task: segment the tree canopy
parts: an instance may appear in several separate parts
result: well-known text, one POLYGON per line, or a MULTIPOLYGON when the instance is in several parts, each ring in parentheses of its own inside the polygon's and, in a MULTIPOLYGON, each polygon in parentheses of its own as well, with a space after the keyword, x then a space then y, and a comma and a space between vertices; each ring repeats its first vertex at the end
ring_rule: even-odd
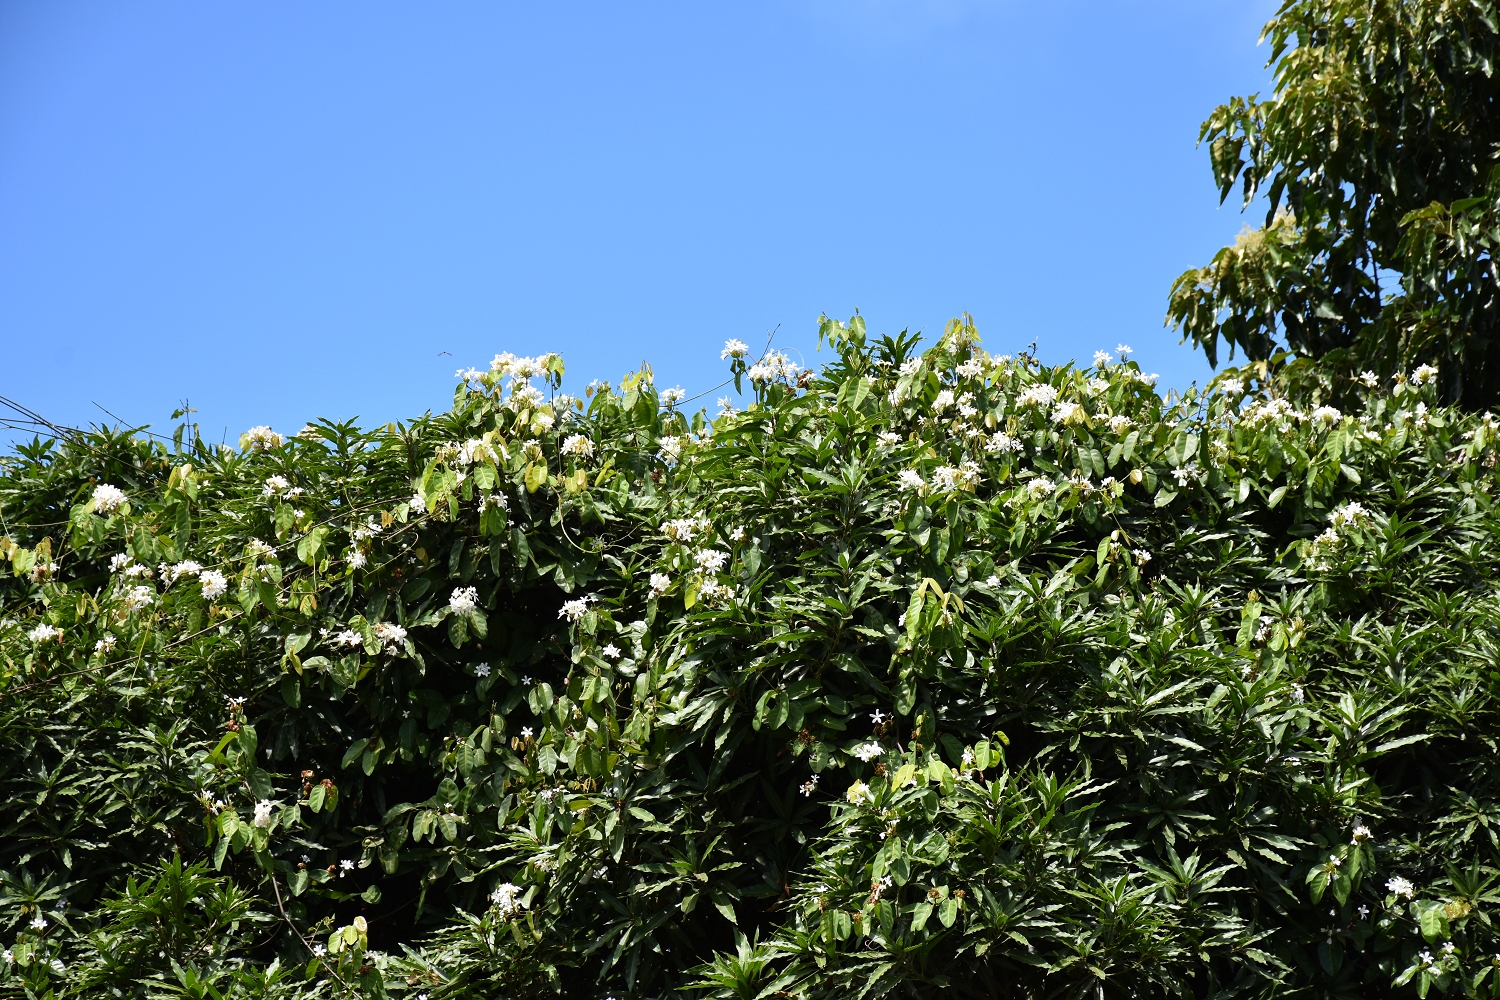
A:
POLYGON ((1500 83, 1494 75, 1500 35, 1496 4, 1485 0, 1287 0, 1266 28, 1276 86, 1270 99, 1235 98, 1215 111, 1201 128, 1223 199, 1239 184, 1244 205, 1266 204, 1265 224, 1178 279, 1171 293, 1168 318, 1217 365, 1219 340, 1257 361, 1285 348, 1323 358, 1356 375, 1367 369, 1385 378, 1427 362, 1440 369, 1440 398, 1478 411, 1500 402, 1500 276, 1493 258, 1500 232, 1500 83))
POLYGON ((0 575, 0 917, 9 935, 0 996, 737 996, 1365 995, 1394 989, 1495 990, 1498 804, 1495 421, 1439 407, 1427 368, 1334 409, 1326 376, 1307 358, 1262 362, 1222 375, 1210 389, 1164 399, 1134 363, 1103 352, 1085 369, 989 355, 963 320, 922 353, 911 336, 870 337, 860 318, 821 327, 834 358, 817 373, 729 342, 725 359, 755 400, 745 410, 690 414, 644 370, 576 399, 559 393, 561 359, 502 357, 462 374, 451 411, 373 430, 320 421, 289 437, 256 427, 232 450, 204 443, 188 425, 170 440, 117 430, 70 433, 22 447, 3 464, 4 570, 0 575))

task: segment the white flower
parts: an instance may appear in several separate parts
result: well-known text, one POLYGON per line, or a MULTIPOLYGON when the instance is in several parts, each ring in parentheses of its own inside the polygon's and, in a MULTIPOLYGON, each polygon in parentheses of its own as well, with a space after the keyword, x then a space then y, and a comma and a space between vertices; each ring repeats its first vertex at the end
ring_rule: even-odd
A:
POLYGON ((96 511, 107 514, 117 509, 127 501, 126 494, 119 488, 109 484, 100 484, 94 488, 92 495, 93 506, 96 511))
POLYGON ((355 867, 355 862, 349 859, 343 859, 339 862, 340 868, 344 871, 352 871, 355 867))
POLYGON ((618 647, 611 643, 604 646, 601 650, 601 655, 607 659, 614 660, 619 659, 622 654, 618 647))
POLYGON ((729 541, 733 543, 739 543, 744 541, 746 537, 746 530, 744 526, 737 526, 729 532, 728 537, 729 541))
POLYGON ((481 662, 474 666, 474 672, 477 677, 482 678, 488 677, 491 672, 491 668, 489 664, 485 662, 481 662))
POLYGON ((1116 351, 1122 358, 1122 360, 1133 352, 1133 350, 1129 345, 1121 344, 1117 344, 1116 351))
POLYGON ((496 508, 508 511, 509 507, 508 498, 502 493, 497 492, 485 495, 480 505, 481 512, 496 508))
POLYGON ((1339 529, 1349 526, 1365 526, 1371 521, 1371 512, 1358 502, 1350 502, 1334 510, 1329 516, 1334 528, 1339 529))
POLYGON ((1030 479, 1026 484, 1026 490, 1032 500, 1039 500, 1050 495, 1056 490, 1056 484, 1050 479, 1043 477, 1030 479))
POLYGON ((586 435, 576 434, 568 437, 564 440, 561 450, 563 454, 577 455, 583 458, 593 457, 594 449, 593 443, 586 435))
POLYGON ((502 919, 511 916, 526 905, 520 900, 521 893, 518 887, 510 883, 502 883, 491 893, 491 900, 502 919))
POLYGON ((237 697, 231 696, 226 698, 226 703, 227 711, 232 714, 236 714, 242 710, 247 700, 243 697, 237 697))
POLYGON ((1395 876, 1387 881, 1386 886, 1387 890, 1399 898, 1413 898, 1415 890, 1413 883, 1401 876, 1395 876))
POLYGON ((1333 868, 1339 868, 1342 864, 1342 859, 1336 855, 1330 855, 1327 864, 1333 868))
POLYGON ((317 957, 322 957, 326 955, 327 951, 326 946, 320 943, 313 946, 312 953, 317 957))
POLYGON ((1456 945, 1451 941, 1446 941, 1441 947, 1441 949, 1445 955, 1452 955, 1456 950, 1456 945))
POLYGON ((983 362, 978 358, 971 358, 956 367, 956 371, 957 375, 963 378, 974 378, 980 376, 983 370, 983 362))
POLYGON ((477 588, 472 586, 465 588, 456 588, 450 596, 449 605, 451 611, 456 614, 469 615, 476 611, 478 603, 478 595, 477 588))
POLYGON ((381 622, 374 625, 373 630, 378 640, 387 647, 395 647, 405 640, 407 632, 403 627, 390 623, 381 622))
POLYGON ((955 400, 954 393, 948 389, 943 389, 936 396, 932 404, 933 411, 940 414, 953 405, 955 400))
POLYGON ((256 803, 254 808, 253 825, 260 828, 265 828, 270 825, 271 813, 274 804, 271 800, 263 799, 256 803))
POLYGON ((1372 371, 1367 370, 1359 376, 1359 381, 1369 388, 1377 388, 1380 383, 1379 377, 1372 371))
POLYGON ((688 439, 683 436, 666 435, 659 439, 660 456, 669 464, 677 462, 680 458, 682 450, 688 439))
POLYGON ((880 744, 874 742, 870 742, 859 747, 854 751, 854 755, 862 761, 867 763, 883 754, 884 750, 880 744))
POLYGON ((1104 368, 1112 363, 1114 357, 1108 352, 1103 350, 1094 352, 1093 359, 1094 368, 1104 368))
POLYGON ((921 363, 921 358, 912 358, 901 364, 898 369, 898 374, 903 377, 913 375, 920 369, 921 363))
POLYGON ((0 960, 7 964, 12 964, 14 960, 12 949, 6 949, 2 952, 0 952, 0 960))
POLYGON ((1058 400, 1058 390, 1049 384, 1041 383, 1032 386, 1018 395, 1016 399, 1017 406, 1037 406, 1050 407, 1058 400))
POLYGON ((997 587, 1002 583, 998 575, 991 574, 985 581, 985 586, 992 588, 997 587))
POLYGON ((250 557, 255 558, 272 558, 274 555, 274 548, 267 543, 259 539, 252 539, 247 546, 247 552, 250 557))
POLYGON ((911 469, 904 469, 898 475, 898 485, 901 490, 915 492, 920 495, 926 491, 926 484, 919 473, 911 469))
POLYGON ((723 350, 721 353, 721 360, 733 358, 743 358, 747 355, 749 350, 748 346, 744 341, 737 339, 730 339, 725 342, 723 350))
POLYGON ((881 725, 892 717, 886 715, 882 710, 878 710, 870 715, 871 722, 877 726, 881 725))
POLYGON ((1199 472, 1195 469, 1182 467, 1178 466, 1172 470, 1172 475, 1176 480, 1178 487, 1184 487, 1199 477, 1199 472))
POLYGON ((117 641, 115 636, 111 633, 105 633, 103 637, 95 643, 95 652, 102 655, 112 651, 115 646, 117 641))
POLYGON ((363 569, 368 563, 368 556, 362 551, 354 548, 349 554, 347 558, 347 562, 350 567, 354 569, 363 569))
POLYGON ((877 439, 882 445, 889 446, 899 445, 903 437, 898 433, 888 430, 877 433, 877 439))
POLYGON ((565 618, 571 622, 575 622, 581 619, 587 611, 587 600, 581 598, 565 602, 558 613, 558 618, 565 618))
POLYGON ((718 398, 717 403, 719 410, 718 417, 733 416, 737 411, 729 396, 718 398))
POLYGON ((1428 967, 1434 965, 1434 958, 1430 951, 1424 950, 1417 955, 1420 962, 1423 967, 1428 967))
POLYGON ((946 493, 962 491, 973 492, 980 481, 980 467, 972 461, 965 461, 957 467, 942 466, 935 470, 933 475, 932 486, 936 492, 946 493))
POLYGON ((290 489, 290 484, 286 478, 280 475, 274 475, 267 478, 264 482, 262 494, 267 497, 278 496, 284 493, 290 489))
POLYGON ((134 562, 133 557, 125 553, 119 553, 114 555, 110 558, 109 565, 110 572, 117 573, 129 568, 134 562))
POLYGON ((672 541, 685 543, 691 541, 696 534, 708 533, 709 523, 705 518, 677 518, 665 522, 662 526, 662 534, 672 541))
POLYGON ((1111 431, 1116 434, 1122 434, 1135 423, 1130 417, 1123 415, 1114 415, 1109 419, 1108 424, 1111 431))
POLYGON ((163 581, 168 584, 174 583, 179 579, 185 576, 197 576, 202 573, 203 567, 194 560, 186 560, 167 567, 164 563, 161 570, 163 581))
POLYGON ((1420 386, 1426 383, 1435 381, 1438 374, 1438 369, 1428 364, 1423 364, 1414 370, 1411 375, 1411 384, 1415 386, 1420 386))
POLYGON ((199 574, 202 596, 208 600, 213 600, 223 595, 228 590, 228 583, 224 574, 217 570, 207 570, 199 574))
POLYGON ((687 397, 684 389, 678 387, 662 390, 660 394, 660 398, 662 403, 670 409, 687 397))
POLYGON ((337 634, 330 640, 332 644, 339 646, 354 647, 360 646, 363 642, 363 638, 360 632, 352 629, 345 629, 337 634))
POLYGON ((1372 835, 1370 828, 1361 821, 1356 821, 1351 831, 1351 844, 1358 845, 1370 839, 1372 835))
POLYGON ((523 727, 520 733, 522 739, 530 739, 533 735, 533 730, 529 727, 523 727))
POLYGON ((1022 451, 1024 446, 1021 440, 1010 436, 1002 432, 996 432, 985 445, 985 451, 1002 454, 1022 451))
POLYGON ((147 606, 153 602, 155 595, 151 587, 140 585, 131 588, 122 596, 122 601, 127 611, 137 611, 147 606))
POLYGON ((694 554, 694 560, 699 569, 707 573, 715 573, 721 570, 728 560, 728 554, 722 551, 713 549, 703 549, 694 554))
POLYGON ((1050 415, 1053 422, 1061 424, 1078 420, 1083 411, 1083 407, 1078 403, 1064 401, 1057 404, 1050 415))
POLYGON ((859 804, 866 801, 873 801, 874 795, 862 780, 855 780, 846 791, 846 798, 852 804, 859 804))
POLYGON ((1094 395, 1099 395, 1108 391, 1112 384, 1108 379, 1101 377, 1097 377, 1090 379, 1087 383, 1087 387, 1089 392, 1094 395))
POLYGON ((658 596, 664 595, 671 585, 671 581, 669 576, 663 573, 653 573, 650 577, 650 588, 653 596, 658 596))
POLYGON ((242 449, 265 450, 282 445, 284 441, 283 436, 275 432, 268 426, 263 425, 251 428, 242 434, 240 440, 242 449))
POLYGON ((27 633, 29 639, 33 642, 38 643, 50 640, 59 637, 61 634, 60 630, 48 624, 43 623, 38 625, 27 633))
POLYGON ((39 915, 30 920, 30 925, 31 929, 38 931, 44 930, 48 925, 48 921, 43 917, 39 915))
POLYGON ((1340 422, 1343 414, 1336 408, 1327 405, 1315 408, 1312 412, 1311 416, 1314 422, 1319 422, 1326 426, 1331 426, 1340 422))
POLYGON ((423 496, 420 492, 416 492, 408 502, 408 506, 411 511, 418 513, 424 513, 427 511, 426 502, 423 496))
POLYGON ((1132 553, 1137 565, 1143 567, 1152 560, 1152 555, 1149 551, 1142 549, 1133 549, 1132 553))

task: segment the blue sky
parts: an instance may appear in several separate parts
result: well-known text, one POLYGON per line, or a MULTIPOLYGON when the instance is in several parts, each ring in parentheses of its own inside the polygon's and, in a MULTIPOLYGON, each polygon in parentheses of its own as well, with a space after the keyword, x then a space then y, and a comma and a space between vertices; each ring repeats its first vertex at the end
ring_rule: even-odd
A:
POLYGON ((1276 4, 1259 0, 986 2, 982 0, 766 0, 756 3, 213 3, 0 0, 0 391, 63 423, 107 420, 100 405, 130 422, 165 424, 173 405, 189 398, 208 436, 234 438, 252 423, 292 431, 316 415, 385 421, 449 405, 456 367, 485 364, 498 351, 563 353, 573 389, 651 362, 659 385, 704 391, 723 379, 719 348, 730 337, 790 349, 816 365, 816 317, 862 312, 874 332, 940 331, 947 317, 971 311, 989 350, 1009 353, 1036 340, 1044 361, 1059 362, 1127 341, 1166 387, 1204 378, 1209 368, 1161 324, 1171 280, 1207 259, 1251 218, 1218 203, 1197 127, 1229 95, 1270 90, 1258 33, 1276 4))

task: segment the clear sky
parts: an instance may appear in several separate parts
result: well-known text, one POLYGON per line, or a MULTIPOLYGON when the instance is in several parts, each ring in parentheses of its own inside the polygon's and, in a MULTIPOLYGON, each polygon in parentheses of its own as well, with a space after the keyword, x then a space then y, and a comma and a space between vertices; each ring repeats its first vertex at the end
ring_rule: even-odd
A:
POLYGON ((1184 386, 1210 370, 1161 323, 1170 282, 1256 220, 1218 203, 1197 126, 1229 95, 1270 90, 1258 31, 1276 7, 1270 0, 786 0, 644 3, 114 2, 110 0, 0 0, 0 391, 63 423, 107 420, 99 405, 131 422, 165 424, 173 405, 188 398, 214 439, 266 422, 290 433, 316 415, 384 421, 448 406, 458 366, 484 366, 497 351, 563 353, 573 390, 651 362, 659 385, 706 391, 724 378, 718 350, 728 337, 795 350, 816 365, 816 317, 861 312, 874 332, 940 331, 947 317, 971 311, 989 350, 1003 354, 1037 341, 1042 359, 1055 363, 1127 342, 1164 386, 1184 386))

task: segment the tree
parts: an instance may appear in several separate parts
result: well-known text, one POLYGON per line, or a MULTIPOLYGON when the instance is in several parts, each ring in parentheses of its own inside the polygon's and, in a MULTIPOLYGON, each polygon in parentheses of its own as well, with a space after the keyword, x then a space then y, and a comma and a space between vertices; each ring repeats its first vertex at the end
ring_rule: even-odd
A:
POLYGON ((1167 320, 1218 364, 1218 338, 1255 361, 1283 349, 1323 358, 1347 377, 1369 368, 1385 378, 1425 362, 1440 368, 1441 398, 1477 411, 1500 403, 1500 273, 1492 257, 1500 238, 1500 84, 1494 76, 1500 45, 1496 4, 1488 0, 1288 0, 1266 27, 1276 84, 1271 99, 1236 98, 1216 109, 1202 127, 1223 201, 1238 182, 1246 208, 1264 195, 1266 223, 1217 253, 1210 265, 1183 273, 1171 291, 1167 320))
POLYGON ((723 353, 754 399, 743 410, 689 414, 643 370, 576 400, 561 394, 562 359, 502 357, 462 376, 450 412, 369 430, 322 421, 287 437, 256 427, 235 448, 124 432, 64 432, 0 461, 0 1000, 31 998, 635 997, 1074 996, 1495 995, 1500 627, 1493 568, 1500 559, 1496 420, 1439 407, 1427 372, 1330 407, 1316 361, 1259 362, 1184 397, 1161 397, 1135 364, 1101 352, 1087 369, 988 355, 962 320, 924 352, 911 336, 870 337, 858 317, 821 328, 835 356, 817 373, 730 341, 723 353))

